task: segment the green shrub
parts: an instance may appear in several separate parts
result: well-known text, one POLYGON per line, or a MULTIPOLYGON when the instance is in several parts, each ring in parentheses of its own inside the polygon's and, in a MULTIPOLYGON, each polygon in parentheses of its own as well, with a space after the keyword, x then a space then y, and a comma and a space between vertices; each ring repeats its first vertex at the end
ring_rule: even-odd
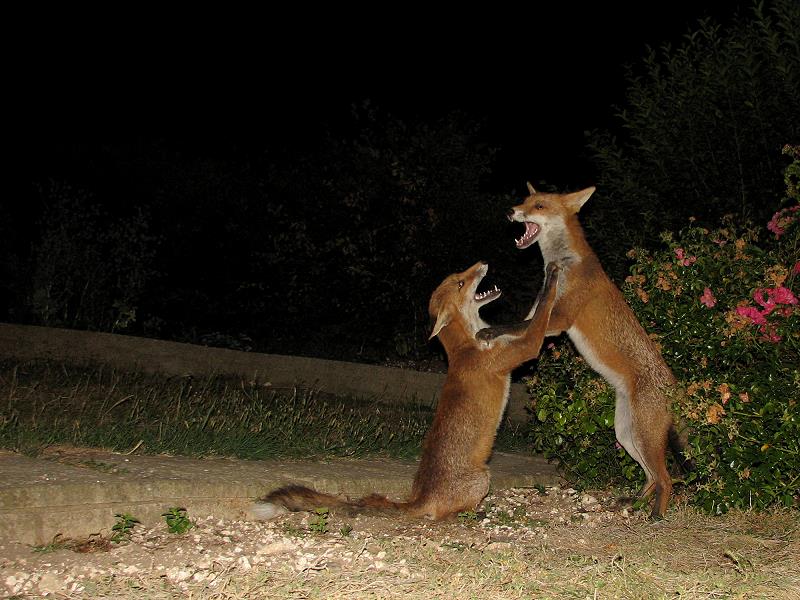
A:
MULTIPOLYGON (((627 300, 686 390, 676 398, 675 409, 691 429, 689 453, 698 467, 689 477, 695 488, 694 501, 708 511, 723 512, 732 507, 798 506, 800 502, 800 342, 800 204, 796 185, 800 174, 800 147, 784 148, 794 161, 785 173, 788 192, 786 206, 776 212, 765 228, 728 218, 714 231, 696 225, 694 221, 676 235, 662 234, 663 247, 655 251, 636 249, 628 254, 635 261, 622 289, 627 300)), ((644 477, 640 468, 615 444, 613 429, 614 393, 564 341, 542 357, 531 387, 535 399, 534 440, 537 449, 561 461, 568 473, 585 483, 638 482, 644 477)))

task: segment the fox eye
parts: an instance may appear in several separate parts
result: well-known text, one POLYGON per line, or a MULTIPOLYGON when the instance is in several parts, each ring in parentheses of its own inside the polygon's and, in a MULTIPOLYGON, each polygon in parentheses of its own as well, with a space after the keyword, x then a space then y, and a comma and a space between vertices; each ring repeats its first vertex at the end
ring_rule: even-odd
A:
POLYGON ((459 281, 458 283, 458 287, 459 289, 463 287, 464 283, 464 281, 459 281))

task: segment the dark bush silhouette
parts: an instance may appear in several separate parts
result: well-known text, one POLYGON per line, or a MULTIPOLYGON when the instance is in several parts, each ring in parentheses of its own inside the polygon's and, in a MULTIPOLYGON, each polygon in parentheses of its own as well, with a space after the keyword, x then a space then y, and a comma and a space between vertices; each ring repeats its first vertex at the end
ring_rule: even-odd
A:
POLYGON ((660 231, 681 228, 691 215, 710 225, 727 212, 765 222, 774 210, 773 199, 781 194, 781 147, 800 138, 800 4, 793 0, 754 4, 750 15, 740 15, 725 29, 710 20, 701 20, 697 28, 686 35, 681 45, 650 51, 642 63, 628 72, 626 99, 617 112, 618 126, 611 131, 594 131, 588 141, 598 172, 599 197, 589 225, 602 253, 618 278, 624 274, 624 250, 634 246, 652 246, 660 231))
POLYGON ((156 246, 155 239, 148 232, 149 227, 147 215, 140 209, 124 218, 112 219, 85 193, 73 189, 68 185, 52 182, 41 191, 42 207, 38 240, 33 247, 31 278, 28 283, 24 313, 29 314, 32 322, 43 325, 110 331, 124 331, 135 321, 138 304, 152 274, 152 262, 156 246))

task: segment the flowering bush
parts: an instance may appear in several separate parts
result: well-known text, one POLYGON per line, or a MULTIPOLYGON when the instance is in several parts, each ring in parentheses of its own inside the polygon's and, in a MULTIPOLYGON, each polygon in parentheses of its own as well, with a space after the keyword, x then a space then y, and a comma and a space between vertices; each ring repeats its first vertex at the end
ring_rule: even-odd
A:
MULTIPOLYGON (((626 299, 682 384, 673 406, 690 431, 689 453, 698 467, 685 480, 693 484, 695 502, 712 512, 722 512, 732 507, 800 506, 800 260, 800 221, 798 187, 800 148, 784 149, 795 160, 787 171, 788 206, 777 211, 767 226, 746 224, 727 217, 714 231, 696 225, 694 221, 677 235, 662 234, 663 248, 657 251, 633 250, 628 255, 634 262, 622 289, 626 299)), ((587 483, 607 483, 622 477, 631 483, 643 480, 642 470, 615 444, 613 428, 614 391, 594 373, 564 340, 543 356, 530 386, 535 399, 534 440, 540 451, 559 459, 568 472, 587 483)))

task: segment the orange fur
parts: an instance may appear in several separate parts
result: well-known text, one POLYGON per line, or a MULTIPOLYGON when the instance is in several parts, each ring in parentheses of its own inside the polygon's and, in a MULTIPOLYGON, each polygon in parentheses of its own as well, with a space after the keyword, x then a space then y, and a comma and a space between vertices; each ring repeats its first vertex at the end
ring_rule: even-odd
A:
POLYGON ((487 326, 478 313, 478 307, 499 297, 499 290, 478 294, 477 287, 487 270, 486 263, 477 263, 464 272, 451 275, 434 291, 430 301, 429 310, 434 326, 431 337, 438 336, 448 355, 448 370, 433 421, 423 443, 421 458, 408 501, 394 502, 375 494, 356 500, 320 493, 302 486, 289 486, 274 491, 260 500, 251 514, 271 516, 282 510, 310 510, 321 507, 345 506, 356 509, 375 508, 400 510, 412 516, 442 519, 466 510, 474 510, 489 491, 488 461, 509 391, 511 371, 524 362, 538 356, 554 302, 559 274, 557 266, 551 266, 539 297, 538 308, 521 335, 498 337, 489 342, 476 340, 476 333, 487 326))
POLYGON ((537 193, 528 183, 530 194, 523 202, 509 211, 510 220, 526 223, 526 233, 516 242, 520 250, 538 242, 546 264, 554 261, 561 269, 556 302, 551 315, 547 335, 557 335, 565 331, 589 365, 606 379, 616 390, 615 430, 618 441, 646 472, 647 481, 641 493, 643 497, 656 494, 651 516, 660 518, 666 512, 673 485, 666 467, 665 452, 670 439, 677 440, 669 406, 672 392, 676 387, 676 380, 655 345, 640 324, 619 290, 608 277, 584 236, 577 213, 594 191, 593 187, 570 194, 537 193))

